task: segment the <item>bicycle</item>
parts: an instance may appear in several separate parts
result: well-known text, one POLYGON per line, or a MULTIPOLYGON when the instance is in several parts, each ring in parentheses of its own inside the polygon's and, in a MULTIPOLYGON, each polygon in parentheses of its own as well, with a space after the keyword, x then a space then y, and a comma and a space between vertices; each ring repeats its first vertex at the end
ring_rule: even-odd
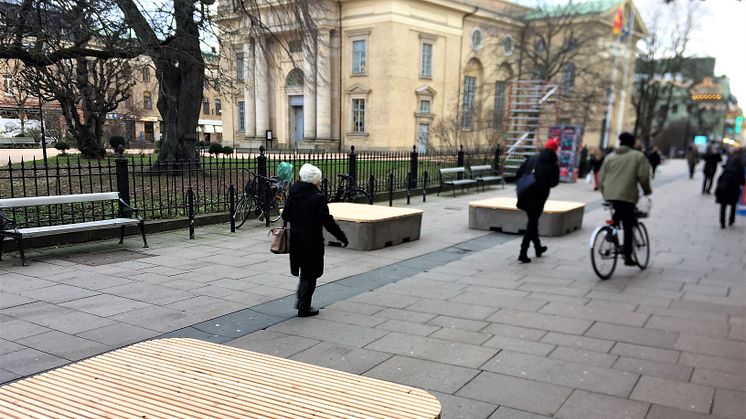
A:
MULTIPOLYGON (((609 279, 615 270, 618 256, 623 254, 623 249, 619 239, 620 226, 613 219, 613 205, 609 202, 604 202, 603 206, 611 212, 612 217, 604 224, 597 226, 591 236, 590 243, 591 264, 596 275, 603 280, 609 279)), ((638 220, 633 228, 632 257, 636 265, 642 270, 647 268, 650 256, 650 243, 647 228, 638 218, 645 218, 647 214, 636 212, 638 220)))
POLYGON ((259 221, 264 221, 265 217, 269 217, 271 223, 277 222, 280 218, 287 198, 286 193, 288 186, 288 182, 276 177, 265 177, 249 171, 250 178, 244 186, 242 195, 239 199, 232 216, 236 223, 236 228, 240 228, 246 221, 253 211, 258 217, 259 221), (260 181, 264 181, 267 186, 267 191, 266 201, 268 204, 268 214, 265 214, 265 206, 259 196, 260 186, 260 181))
POLYGON ((329 199, 329 202, 347 202, 373 205, 373 199, 371 195, 363 189, 356 186, 353 177, 347 174, 338 174, 340 182, 335 195, 329 199))

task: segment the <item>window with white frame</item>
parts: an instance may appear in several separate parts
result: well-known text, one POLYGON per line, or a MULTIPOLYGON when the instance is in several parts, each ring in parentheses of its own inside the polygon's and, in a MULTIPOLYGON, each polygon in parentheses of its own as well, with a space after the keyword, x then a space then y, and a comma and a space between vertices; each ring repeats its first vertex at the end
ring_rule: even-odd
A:
POLYGON ((221 99, 217 98, 216 97, 214 106, 215 108, 215 114, 218 115, 222 115, 222 104, 221 99))
POLYGON ((366 133, 366 99, 362 98, 352 98, 352 133, 359 134, 366 133))
POLYGON ((238 131, 245 131, 246 120, 245 117, 245 102, 243 101, 238 101, 238 131))
POLYGON ((428 42, 422 42, 421 47, 421 54, 420 77, 423 78, 431 78, 432 76, 433 47, 433 44, 428 42))
POLYGON ((150 92, 144 92, 143 95, 143 108, 149 110, 153 109, 152 108, 152 97, 150 92))
POLYGON ((5 73, 3 79, 3 89, 6 96, 13 96, 14 92, 14 80, 13 75, 9 73, 5 73))
POLYGON ((461 125, 463 129, 472 129, 474 122, 475 105, 476 85, 476 77, 469 76, 465 76, 464 81, 462 116, 462 123, 461 125))
POLYGON ((202 113, 205 115, 209 115, 210 111, 210 102, 208 98, 204 98, 203 101, 203 106, 202 113))
POLYGON ((244 80, 245 79, 244 74, 244 53, 242 52, 237 52, 235 57, 236 67, 236 79, 240 81, 244 80))
POLYGON ((142 76, 143 82, 150 82, 150 69, 148 66, 144 66, 142 69, 142 76))
POLYGON ((429 98, 424 98, 420 99, 419 104, 419 113, 421 114, 425 114, 429 115, 431 112, 431 98, 427 97, 429 98))
POLYGON ((575 64, 571 63, 567 63, 563 68, 562 77, 562 88, 565 93, 571 92, 575 85, 575 80, 576 68, 575 64))
POLYGON ((366 73, 367 57, 367 39, 357 39, 352 41, 352 73, 357 75, 366 73))

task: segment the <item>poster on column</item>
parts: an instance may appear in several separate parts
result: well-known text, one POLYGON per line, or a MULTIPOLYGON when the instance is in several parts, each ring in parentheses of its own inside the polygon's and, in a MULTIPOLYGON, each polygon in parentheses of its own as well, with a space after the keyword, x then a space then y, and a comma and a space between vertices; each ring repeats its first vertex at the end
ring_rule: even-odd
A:
POLYGON ((548 138, 555 138, 559 141, 558 158, 558 162, 560 170, 560 181, 570 183, 574 183, 577 181, 582 140, 582 127, 575 125, 561 125, 549 128, 549 134, 548 138))

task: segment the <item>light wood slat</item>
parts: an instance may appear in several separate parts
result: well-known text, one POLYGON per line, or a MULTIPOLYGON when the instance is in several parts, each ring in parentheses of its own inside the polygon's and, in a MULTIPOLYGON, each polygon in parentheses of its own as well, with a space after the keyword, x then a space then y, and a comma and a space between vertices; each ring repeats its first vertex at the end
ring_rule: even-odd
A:
MULTIPOLYGON (((480 208, 511 210, 519 211, 516 206, 517 202, 517 198, 509 197, 500 197, 496 198, 493 198, 470 202, 469 207, 480 208)), ((581 208, 585 207, 585 204, 580 202, 547 200, 544 209, 544 213, 561 213, 581 208)))
POLYGON ((10 198, 0 199, 0 208, 12 208, 28 206, 66 204, 70 203, 93 202, 112 200, 119 200, 119 192, 109 192, 105 193, 76 194, 64 195, 44 196, 34 197, 10 198))
POLYGON ((352 203, 330 203, 328 206, 331 214, 335 220, 359 223, 369 223, 386 221, 415 216, 423 213, 423 210, 416 209, 352 203))
POLYGON ((0 387, 0 418, 99 418, 145 417, 149 419, 224 418, 326 418, 331 419, 376 418, 415 419, 440 417, 440 402, 427 392, 406 386, 225 346, 191 339, 162 339, 144 342, 0 387))

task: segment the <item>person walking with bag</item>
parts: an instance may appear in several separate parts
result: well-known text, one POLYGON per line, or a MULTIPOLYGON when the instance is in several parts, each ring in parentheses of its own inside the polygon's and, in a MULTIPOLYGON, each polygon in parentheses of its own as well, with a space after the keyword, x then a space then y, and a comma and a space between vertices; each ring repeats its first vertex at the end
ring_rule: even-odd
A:
POLYGON ((297 308, 299 317, 315 316, 319 313, 318 309, 311 306, 312 298, 316 285, 317 279, 323 275, 325 246, 322 229, 325 228, 342 243, 345 248, 348 244, 348 239, 330 214, 326 199, 320 190, 322 175, 321 170, 310 164, 304 164, 299 171, 300 180, 294 183, 290 189, 288 199, 282 213, 282 219, 290 225, 290 257, 291 275, 300 277, 297 293, 297 308))
POLYGON ((724 229, 726 225, 726 207, 730 206, 730 214, 728 224, 731 227, 735 222, 736 208, 740 195, 740 187, 745 184, 743 156, 744 151, 741 147, 731 151, 730 155, 717 182, 716 191, 715 189, 716 202, 720 204, 720 226, 724 229))
POLYGON ((559 170, 556 153, 559 145, 557 140, 551 139, 546 142, 543 150, 537 155, 529 158, 521 165, 516 174, 518 199, 517 207, 525 212, 528 219, 518 259, 521 263, 531 263, 528 253, 529 244, 534 243, 536 257, 541 257, 543 253, 547 251, 547 247, 541 245, 538 229, 538 222, 550 193, 550 189, 558 185, 559 181, 559 170))
POLYGON ((703 171, 704 177, 702 190, 702 194, 710 194, 713 182, 713 180, 717 170, 717 166, 722 160, 720 152, 713 149, 712 145, 708 145, 705 153, 701 159, 705 161, 703 171))

